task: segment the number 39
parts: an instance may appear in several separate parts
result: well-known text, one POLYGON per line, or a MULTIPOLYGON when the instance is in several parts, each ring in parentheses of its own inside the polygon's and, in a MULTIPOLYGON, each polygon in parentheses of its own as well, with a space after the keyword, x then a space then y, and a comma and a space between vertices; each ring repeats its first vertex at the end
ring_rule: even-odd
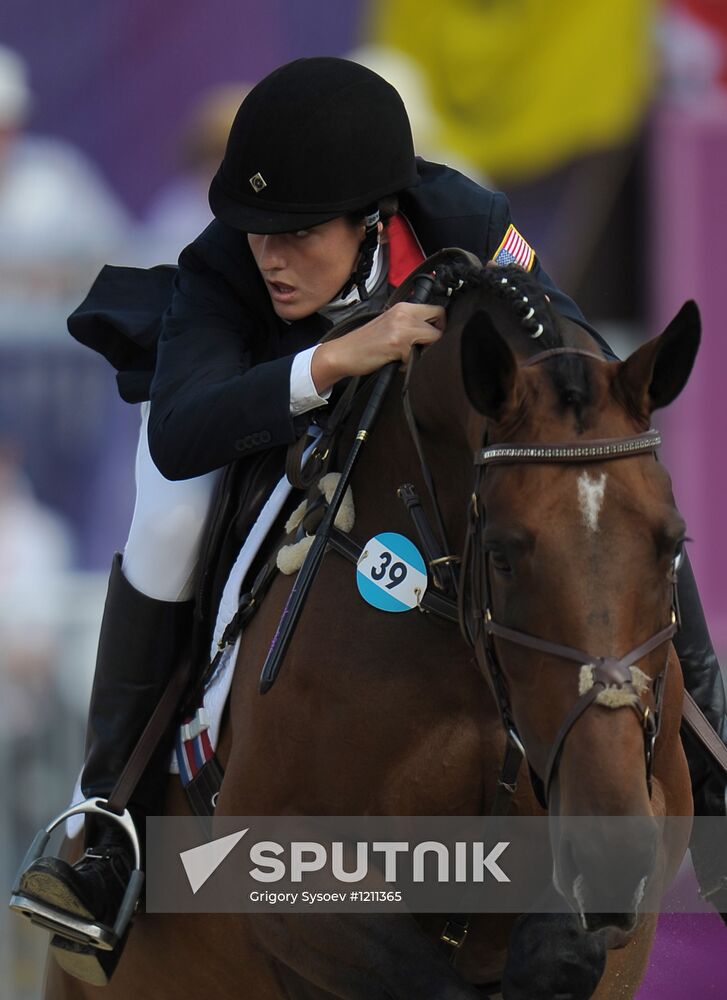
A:
POLYGON ((371 578, 377 581, 382 580, 387 574, 390 582, 385 584, 385 589, 392 589, 402 583, 407 575, 407 568, 405 564, 399 561, 392 563, 393 556, 390 552, 384 551, 381 555, 381 562, 379 567, 373 567, 371 570, 371 578))

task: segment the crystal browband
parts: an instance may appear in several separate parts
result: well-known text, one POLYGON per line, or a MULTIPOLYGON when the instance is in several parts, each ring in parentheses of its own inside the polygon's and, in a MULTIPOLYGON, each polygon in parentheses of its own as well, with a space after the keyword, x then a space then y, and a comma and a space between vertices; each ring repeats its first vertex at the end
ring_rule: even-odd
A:
POLYGON ((661 445, 661 436, 657 430, 653 429, 643 434, 627 438, 607 439, 596 439, 584 444, 564 443, 559 445, 521 444, 510 444, 494 445, 483 448, 475 455, 475 465, 500 464, 516 462, 585 462, 629 456, 653 451, 661 445))

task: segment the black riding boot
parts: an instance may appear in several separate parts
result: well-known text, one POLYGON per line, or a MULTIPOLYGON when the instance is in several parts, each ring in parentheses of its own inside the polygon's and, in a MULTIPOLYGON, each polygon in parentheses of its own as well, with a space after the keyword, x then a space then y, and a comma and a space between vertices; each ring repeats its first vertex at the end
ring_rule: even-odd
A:
MULTIPOLYGON (((712 645, 690 563, 686 556, 679 570, 678 593, 681 615, 681 627, 674 641, 684 677, 685 687, 723 741, 727 743, 727 703, 724 684, 718 661, 712 645)), ((682 726, 682 737, 691 777, 695 816, 725 816, 727 777, 710 758, 690 731, 682 726)), ((718 846, 696 822, 690 844, 692 858, 702 893, 724 917, 727 912, 727 822, 718 846)))
MULTIPOLYGON (((163 602, 143 595, 128 583, 121 570, 121 556, 117 554, 113 562, 102 624, 88 720, 85 763, 81 783, 85 796, 108 798, 162 694, 184 648, 190 643, 192 602, 163 602)), ((113 924, 135 863, 129 838, 114 820, 107 821, 95 815, 86 819, 86 854, 73 866, 53 857, 41 857, 22 874, 18 889, 25 896, 81 919, 109 926, 113 924)), ((107 981, 118 959, 119 945, 111 954, 63 936, 63 927, 55 925, 56 934, 51 943, 56 959, 70 973, 100 986, 107 981)), ((160 812, 173 735, 169 733, 156 749, 128 805, 138 829, 146 815, 160 812)))

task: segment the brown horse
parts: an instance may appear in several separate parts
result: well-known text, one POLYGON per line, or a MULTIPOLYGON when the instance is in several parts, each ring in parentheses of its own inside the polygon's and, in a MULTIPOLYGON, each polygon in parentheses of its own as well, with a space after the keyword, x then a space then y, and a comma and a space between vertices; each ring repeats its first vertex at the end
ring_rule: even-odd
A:
MULTIPOLYGON (((586 445, 598 439, 641 440, 653 409, 670 403, 686 382, 699 340, 697 308, 686 306, 662 336, 638 349, 625 363, 603 361, 585 331, 553 314, 539 286, 520 269, 487 268, 470 278, 449 309, 447 332, 413 366, 409 393, 450 543, 462 553, 468 531, 477 549, 461 579, 482 634, 477 660, 488 645, 499 664, 500 689, 554 820, 564 818, 552 833, 556 882, 576 913, 599 880, 598 843, 579 841, 566 816, 637 816, 644 821, 644 838, 622 845, 635 900, 632 910, 597 919, 524 917, 515 926, 508 958, 508 942, 515 918, 477 915, 453 965, 436 945, 444 920, 403 915, 138 915, 106 998, 303 1000, 474 999, 505 970, 506 1000, 564 997, 631 998, 645 970, 655 921, 637 913, 644 881, 661 887, 675 874, 686 848, 685 838, 660 838, 655 817, 691 814, 690 784, 679 735, 683 689, 680 671, 670 642, 671 582, 684 528, 674 506, 667 475, 650 450, 540 462, 517 449, 501 464, 482 445, 586 445), (645 734, 667 655, 670 667, 660 687, 660 720, 650 791, 645 763, 645 734), (576 648, 612 673, 583 677, 567 651, 576 648), (480 464, 473 503, 473 454, 480 464), (486 595, 471 582, 478 576, 487 578, 486 595), (617 691, 611 706, 595 693, 617 691), (610 946, 598 988, 604 941, 610 946), (474 510, 486 515, 472 532, 474 510)), ((219 815, 484 815, 491 809, 505 742, 498 703, 455 625, 421 614, 386 615, 361 602, 350 563, 330 551, 323 562, 277 684, 264 698, 258 694, 258 673, 292 584, 290 577, 278 576, 244 638, 218 752, 226 773, 216 808, 219 815)), ((413 533, 396 488, 409 481, 425 492, 418 462, 396 390, 391 390, 351 481, 357 513, 353 535, 361 543, 382 530, 413 533)), ((96 989, 66 977, 50 963, 46 996, 55 1000, 97 996, 96 989)), ((512 807, 517 815, 543 814, 530 784, 522 779, 512 807)), ((190 813, 177 779, 170 779, 166 814, 190 813)), ((355 411, 345 428, 339 451, 345 456, 356 426, 355 411)))

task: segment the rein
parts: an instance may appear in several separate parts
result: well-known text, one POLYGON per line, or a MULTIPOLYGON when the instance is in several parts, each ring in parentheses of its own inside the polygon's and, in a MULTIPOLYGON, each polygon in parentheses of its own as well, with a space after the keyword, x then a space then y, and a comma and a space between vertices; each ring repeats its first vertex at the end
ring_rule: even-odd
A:
MULTIPOLYGON (((261 670, 259 689, 261 694, 268 693, 276 680, 309 593, 321 564, 335 518, 361 451, 369 437, 399 364, 392 360, 377 371, 366 406, 358 419, 358 428, 331 498, 295 579, 261 670)), ((423 303, 431 299, 436 287, 442 289, 442 274, 436 270, 448 265, 451 269, 446 273, 451 276, 457 264, 472 267, 473 262, 481 266, 473 255, 455 248, 442 250, 432 255, 416 268, 389 298, 386 309, 402 301, 423 303)), ((459 277, 457 287, 463 287, 464 281, 459 277)))

